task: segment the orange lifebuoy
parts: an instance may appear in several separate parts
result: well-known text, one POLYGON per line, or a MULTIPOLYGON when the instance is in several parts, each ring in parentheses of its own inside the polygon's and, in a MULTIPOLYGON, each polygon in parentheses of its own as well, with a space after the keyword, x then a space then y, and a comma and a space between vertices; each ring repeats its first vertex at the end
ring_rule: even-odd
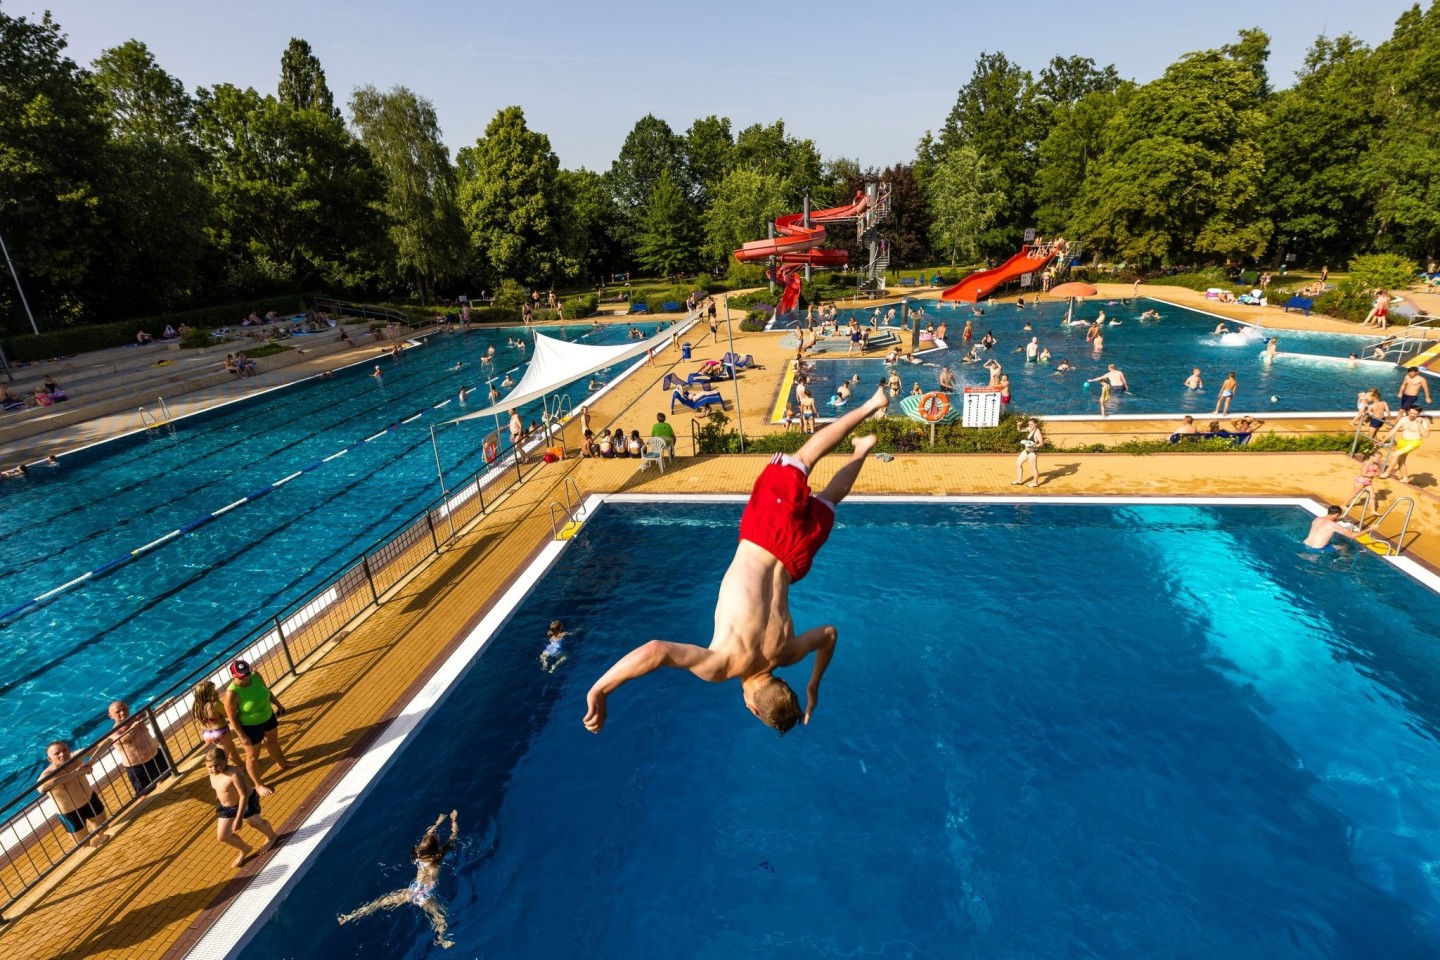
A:
POLYGON ((484 458, 487 463, 493 463, 498 457, 498 442, 492 438, 486 440, 483 449, 484 458))
POLYGON ((925 394, 921 397, 917 407, 920 416, 927 422, 934 423, 941 421, 950 412, 950 402, 947 394, 940 392, 931 392, 925 394))

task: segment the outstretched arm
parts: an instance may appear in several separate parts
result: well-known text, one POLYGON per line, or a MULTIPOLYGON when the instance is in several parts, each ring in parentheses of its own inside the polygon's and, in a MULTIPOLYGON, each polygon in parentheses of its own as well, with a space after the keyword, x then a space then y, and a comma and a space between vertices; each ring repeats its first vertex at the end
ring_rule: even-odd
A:
POLYGON ((692 644, 652 640, 629 652, 612 666, 591 688, 587 697, 588 711, 583 724, 593 733, 597 733, 603 728, 606 717, 606 697, 622 684, 663 667, 687 669, 702 679, 712 682, 724 680, 723 662, 709 649, 692 644))
POLYGON ((790 646, 790 653, 780 663, 784 667, 798 662, 814 651, 815 659, 811 677, 806 688, 806 707, 802 723, 807 724, 814 709, 817 704, 821 680, 832 659, 838 635, 834 627, 829 625, 808 630, 795 637, 790 646))

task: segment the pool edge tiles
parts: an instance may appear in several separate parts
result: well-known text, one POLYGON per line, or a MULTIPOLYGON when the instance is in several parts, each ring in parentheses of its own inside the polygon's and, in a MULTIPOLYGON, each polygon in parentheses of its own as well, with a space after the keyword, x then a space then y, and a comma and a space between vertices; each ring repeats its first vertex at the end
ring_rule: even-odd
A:
MULTIPOLYGON (((196 960, 217 960, 238 956, 302 878, 337 829, 341 827, 435 709, 441 703, 563 553, 573 538, 547 541, 532 560, 517 572, 515 579, 383 730, 377 744, 366 750, 312 808, 302 823, 290 833, 265 866, 215 915, 204 932, 184 956, 196 960)), ((584 501, 582 516, 586 523, 606 498, 594 494, 584 501)))

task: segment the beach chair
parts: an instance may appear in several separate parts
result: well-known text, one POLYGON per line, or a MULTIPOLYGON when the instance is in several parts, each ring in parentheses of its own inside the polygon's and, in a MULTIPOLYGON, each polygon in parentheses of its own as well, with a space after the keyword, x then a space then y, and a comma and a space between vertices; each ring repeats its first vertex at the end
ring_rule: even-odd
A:
POLYGON ((725 409, 724 399, 718 391, 709 392, 692 399, 688 399, 677 389, 672 394, 671 414, 677 402, 684 406, 696 411, 703 411, 709 412, 707 408, 713 405, 719 405, 721 409, 725 409))
POLYGON ((675 373, 667 373, 662 380, 662 389, 667 389, 687 387, 698 387, 702 390, 709 392, 711 378, 698 373, 692 373, 683 378, 675 373))
POLYGON ((643 470, 647 469, 651 463, 655 463, 663 474, 665 467, 665 460, 667 449, 666 440, 662 437, 651 436, 646 442, 646 446, 641 455, 641 461, 638 469, 643 470))
POLYGON ((743 357, 734 353, 728 352, 723 355, 720 362, 733 370, 751 368, 755 366, 753 355, 744 355, 743 357))

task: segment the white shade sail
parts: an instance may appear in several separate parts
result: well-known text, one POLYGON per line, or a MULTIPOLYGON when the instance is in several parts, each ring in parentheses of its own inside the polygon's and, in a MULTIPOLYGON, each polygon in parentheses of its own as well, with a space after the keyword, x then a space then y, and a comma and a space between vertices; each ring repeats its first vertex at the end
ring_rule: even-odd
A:
POLYGON ((533 355, 525 372, 519 381, 500 402, 445 422, 454 423, 498 414, 540 398, 570 383, 606 368, 646 354, 649 349, 661 349, 686 321, 680 321, 677 325, 663 329, 650 338, 618 345, 600 346, 561 340, 536 332, 533 355))

